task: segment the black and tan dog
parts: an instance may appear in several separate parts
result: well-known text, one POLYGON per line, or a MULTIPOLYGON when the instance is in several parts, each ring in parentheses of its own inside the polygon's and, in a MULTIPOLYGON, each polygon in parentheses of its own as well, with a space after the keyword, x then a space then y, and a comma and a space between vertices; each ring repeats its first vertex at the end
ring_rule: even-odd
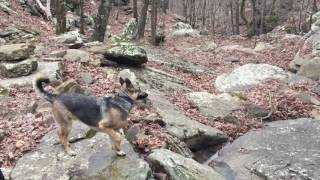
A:
POLYGON ((74 151, 70 147, 68 137, 72 126, 72 122, 74 119, 78 119, 95 130, 106 133, 110 136, 112 143, 112 149, 116 151, 117 155, 123 156, 126 154, 120 149, 121 137, 118 131, 120 129, 127 125, 127 117, 136 100, 147 98, 147 93, 144 92, 137 88, 135 88, 129 80, 120 78, 121 89, 118 93, 111 97, 104 97, 86 96, 81 94, 71 93, 65 93, 58 95, 50 93, 43 89, 43 83, 49 83, 49 79, 40 76, 34 79, 34 87, 38 94, 43 97, 52 104, 52 110, 54 118, 59 127, 59 133, 58 133, 60 141, 63 145, 66 153, 72 156, 76 155, 74 151))

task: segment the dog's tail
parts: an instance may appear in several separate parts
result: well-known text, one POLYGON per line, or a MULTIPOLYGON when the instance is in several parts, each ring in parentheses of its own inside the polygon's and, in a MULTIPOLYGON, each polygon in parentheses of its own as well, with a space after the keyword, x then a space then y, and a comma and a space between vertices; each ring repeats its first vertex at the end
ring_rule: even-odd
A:
POLYGON ((51 103, 56 99, 57 95, 55 94, 53 94, 44 90, 42 83, 48 83, 50 82, 49 78, 48 78, 40 75, 36 77, 33 82, 33 86, 35 90, 37 93, 38 94, 45 99, 51 103))

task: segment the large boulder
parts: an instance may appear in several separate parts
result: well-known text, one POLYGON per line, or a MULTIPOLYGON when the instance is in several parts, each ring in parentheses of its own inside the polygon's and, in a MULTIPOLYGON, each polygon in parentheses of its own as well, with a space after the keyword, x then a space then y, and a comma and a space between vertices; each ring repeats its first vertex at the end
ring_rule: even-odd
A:
POLYGON ((66 52, 65 56, 64 54, 64 59, 68 61, 73 61, 84 62, 88 62, 90 59, 90 55, 87 51, 75 49, 68 49, 66 52))
POLYGON ((319 141, 320 137, 320 121, 311 119, 297 119, 295 120, 288 120, 269 123, 263 129, 253 130, 235 140, 233 143, 222 148, 218 155, 212 158, 213 159, 207 162, 218 172, 222 173, 228 179, 316 179, 320 177, 320 163, 319 165, 320 158, 319 153, 320 145, 319 141))
MULTIPOLYGON (((64 152, 61 144, 55 145, 58 142, 57 129, 44 136, 40 143, 35 151, 27 153, 23 157, 19 159, 10 176, 12 180, 22 180, 26 179, 39 180, 46 179, 51 180, 58 179, 60 180, 75 179, 87 180, 92 179, 125 180, 144 180, 148 179, 151 173, 149 166, 144 160, 140 159, 129 143, 125 140, 121 147, 128 154, 124 157, 119 157, 110 149, 112 149, 110 140, 107 134, 101 133, 96 134, 94 137, 80 140, 70 144, 72 149, 78 154, 74 157, 71 157, 64 152)), ((75 123, 71 133, 71 139, 75 139, 87 136, 85 135, 89 128, 83 124, 75 123)))
POLYGON ((151 164, 153 168, 156 172, 161 171, 169 175, 169 178, 172 180, 224 180, 225 178, 214 170, 208 166, 199 163, 192 159, 186 158, 180 155, 166 149, 157 149, 146 158, 151 164))
POLYGON ((304 63, 303 64, 299 69, 297 73, 298 74, 314 80, 319 80, 320 78, 320 57, 317 57, 304 63))
POLYGON ((215 86, 219 91, 223 92, 242 91, 250 88, 260 83, 264 80, 271 79, 283 79, 287 77, 287 73, 282 69, 278 67, 267 64, 247 64, 235 69, 229 74, 223 74, 217 77, 216 81, 215 82, 215 86))
POLYGON ((146 51, 142 48, 138 46, 127 44, 129 45, 122 45, 113 47, 107 50, 104 54, 105 58, 110 59, 108 60, 114 61, 120 64, 131 65, 137 66, 146 63, 148 60, 146 51))
POLYGON ((30 55, 33 54, 35 47, 34 45, 21 43, 22 44, 16 44, 4 45, 0 46, 0 61, 16 61, 23 60, 29 58, 30 55))
POLYGON ((2 86, 8 88, 14 86, 20 86, 31 85, 33 80, 37 75, 39 73, 43 75, 44 76, 49 77, 52 82, 56 82, 59 81, 59 83, 62 79, 63 71, 63 67, 62 63, 58 62, 38 62, 38 67, 36 71, 30 75, 26 76, 19 77, 15 78, 5 79, 0 79, 0 86, 2 86))
POLYGON ((180 22, 176 23, 174 27, 176 30, 187 29, 192 29, 192 26, 190 24, 182 23, 184 22, 180 22))
POLYGON ((214 95, 207 92, 193 92, 187 94, 187 99, 195 104, 199 109, 202 114, 207 117, 211 120, 215 120, 218 118, 228 121, 231 120, 235 120, 233 119, 235 118, 231 117, 231 113, 236 110, 240 108, 239 107, 238 103, 234 100, 232 96, 228 94, 214 95))
POLYGON ((31 74, 37 69, 38 65, 38 63, 36 59, 35 58, 31 58, 17 63, 4 63, 0 64, 0 71, 2 76, 9 78, 13 78, 30 75, 31 74))

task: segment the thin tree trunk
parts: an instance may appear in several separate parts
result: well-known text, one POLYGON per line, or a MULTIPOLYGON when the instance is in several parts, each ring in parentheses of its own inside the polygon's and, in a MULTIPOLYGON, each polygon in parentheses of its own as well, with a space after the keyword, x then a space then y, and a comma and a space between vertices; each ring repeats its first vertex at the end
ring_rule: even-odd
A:
POLYGON ((137 4, 137 0, 133 0, 133 16, 136 20, 138 23, 138 15, 137 4))
POLYGON ((156 45, 156 39, 157 27, 156 29, 157 25, 157 6, 158 8, 157 3, 158 5, 157 1, 159 0, 152 0, 152 4, 151 19, 151 35, 152 41, 151 41, 153 45, 156 45))
POLYGON ((106 29, 110 12, 112 8, 112 0, 101 0, 101 4, 99 6, 98 13, 95 19, 94 31, 92 36, 92 40, 94 41, 98 41, 103 42, 104 40, 106 29))
POLYGON ((234 19, 233 4, 233 0, 230 0, 230 8, 231 16, 230 14, 231 18, 230 21, 231 19, 231 25, 232 33, 234 36, 235 32, 234 23, 234 19))
POLYGON ((245 12, 245 6, 246 0, 242 0, 240 10, 240 14, 241 18, 244 22, 245 26, 246 24, 247 30, 248 31, 250 31, 250 26, 248 20, 246 19, 245 12))
POLYGON ((260 23, 260 28, 259 33, 262 34, 264 33, 265 25, 265 20, 266 6, 266 0, 263 0, 263 4, 261 16, 260 23))
POLYGON ((143 0, 143 6, 141 10, 140 17, 138 23, 136 35, 136 39, 140 39, 144 37, 145 27, 147 17, 147 13, 149 4, 149 0, 143 0))
POLYGON ((235 1, 236 9, 236 15, 235 19, 236 27, 236 34, 239 35, 240 33, 240 14, 239 7, 240 9, 239 5, 240 7, 239 3, 239 0, 237 0, 235 1))
POLYGON ((206 24, 206 7, 207 3, 206 5, 206 0, 202 0, 205 2, 203 2, 202 13, 202 26, 204 27, 206 24))
POLYGON ((65 4, 64 0, 58 0, 54 1, 56 2, 55 6, 56 10, 55 9, 57 21, 56 30, 56 34, 61 34, 65 32, 66 32, 66 19, 65 4))
POLYGON ((51 6, 51 0, 47 0, 46 2, 46 6, 44 6, 40 0, 36 0, 37 3, 40 8, 46 15, 47 20, 51 20, 52 19, 51 6))
POLYGON ((84 0, 79 0, 79 4, 80 16, 80 33, 83 34, 85 33, 85 28, 84 13, 84 0))
POLYGON ((252 30, 250 34, 252 35, 256 35, 257 33, 257 21, 256 17, 257 15, 256 6, 256 2, 255 0, 251 0, 252 10, 252 18, 253 16, 252 21, 253 21, 252 30))

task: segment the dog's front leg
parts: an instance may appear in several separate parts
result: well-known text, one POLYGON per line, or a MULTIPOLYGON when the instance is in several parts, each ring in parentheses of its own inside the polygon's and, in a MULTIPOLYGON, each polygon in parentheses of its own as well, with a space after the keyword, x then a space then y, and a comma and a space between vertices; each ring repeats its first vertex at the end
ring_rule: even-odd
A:
POLYGON ((112 142, 112 149, 115 150, 117 155, 121 156, 125 156, 127 154, 123 151, 122 151, 120 147, 121 143, 121 135, 113 129, 112 128, 108 128, 106 125, 106 124, 101 123, 99 126, 100 129, 104 132, 108 134, 112 142))

